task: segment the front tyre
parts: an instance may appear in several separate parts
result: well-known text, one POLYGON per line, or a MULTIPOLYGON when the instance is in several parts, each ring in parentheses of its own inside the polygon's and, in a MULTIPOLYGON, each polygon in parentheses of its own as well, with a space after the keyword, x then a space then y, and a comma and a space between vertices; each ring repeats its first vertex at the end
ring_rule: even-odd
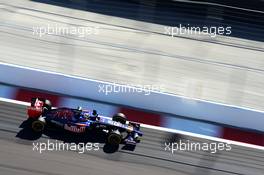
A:
POLYGON ((119 145, 120 144, 122 140, 122 136, 118 130, 114 131, 111 131, 108 136, 107 139, 107 143, 111 145, 119 145))

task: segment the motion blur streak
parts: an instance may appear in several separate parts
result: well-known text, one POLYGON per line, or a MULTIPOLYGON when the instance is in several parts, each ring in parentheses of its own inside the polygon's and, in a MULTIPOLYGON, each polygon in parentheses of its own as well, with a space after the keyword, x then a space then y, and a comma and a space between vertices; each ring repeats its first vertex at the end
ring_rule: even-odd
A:
MULTIPOLYGON (((0 21, 4 21, 0 27, 0 61, 15 64, 90 78, 124 84, 165 84, 164 88, 166 92, 197 98, 261 110, 264 108, 263 87, 264 82, 263 65, 263 42, 231 37, 222 36, 216 37, 215 41, 210 42, 205 38, 203 42, 199 40, 180 37, 172 38, 164 34, 166 25, 156 24, 124 18, 56 6, 24 0, 14 0, 12 4, 6 0, 1 5, 0 21), (33 27, 47 26, 47 24, 65 26, 99 27, 99 34, 82 38, 72 35, 45 35, 41 37, 33 35, 33 27), (234 44, 222 44, 227 41, 234 44), (241 43, 248 47, 240 47, 241 43)), ((247 36, 252 36, 262 29, 263 19, 256 30, 247 23, 243 26, 238 27, 242 30, 232 33, 244 33, 245 28, 254 30, 247 36)), ((117 6, 122 9, 116 10, 125 16, 128 9, 117 6)), ((180 21, 184 21, 188 15, 178 17, 180 21)), ((109 12, 106 4, 99 7, 109 12)), ((171 14, 163 13, 160 18, 171 14)), ((263 39, 261 34, 254 38, 263 39)), ((96 1, 95 5, 99 6, 101 1, 96 1)))
MULTIPOLYGON (((73 174, 87 172, 90 174, 106 174, 113 175, 126 173, 127 174, 145 174, 158 175, 162 174, 175 175, 205 175, 210 173, 212 175, 226 175, 230 174, 241 175, 247 175, 251 174, 258 175, 263 175, 264 167, 264 151, 232 145, 232 150, 227 152, 222 152, 215 154, 200 151, 196 152, 176 152, 174 155, 164 150, 164 139, 167 133, 155 130, 143 128, 144 136, 144 140, 138 146, 135 152, 128 152, 122 151, 112 154, 107 154, 101 151, 91 152, 83 154, 79 154, 73 151, 51 152, 40 154, 36 152, 32 151, 32 141, 19 139, 15 137, 19 130, 19 126, 26 117, 25 110, 25 106, 8 102, 0 102, 0 145, 1 155, 0 172, 3 174, 18 174, 22 175, 37 174, 59 175, 66 174, 73 174)), ((185 136, 184 139, 199 142, 206 142, 208 141, 185 136)), ((43 136, 39 141, 47 142, 47 137, 43 136)))

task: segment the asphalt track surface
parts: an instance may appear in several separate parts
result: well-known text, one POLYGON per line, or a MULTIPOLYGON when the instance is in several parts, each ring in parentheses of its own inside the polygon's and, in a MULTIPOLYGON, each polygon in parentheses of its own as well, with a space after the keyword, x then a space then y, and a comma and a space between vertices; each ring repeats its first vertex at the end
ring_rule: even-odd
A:
MULTIPOLYGON (((47 143, 48 137, 44 135, 39 140, 29 140, 16 137, 20 130, 19 125, 26 119, 26 106, 5 102, 0 102, 0 174, 6 175, 17 174, 23 175, 38 174, 42 175, 83 174, 96 174, 101 175, 106 174, 110 175, 127 174, 125 175, 139 174, 148 175, 146 174, 157 175, 163 174, 190 175, 194 174, 197 175, 233 175, 263 175, 264 171, 264 151, 232 145, 232 150, 227 152, 225 151, 215 154, 199 151, 187 151, 177 152, 173 154, 169 151, 165 151, 164 140, 167 133, 150 129, 142 128, 144 134, 144 138, 134 152, 120 151, 110 154, 103 152, 101 145, 99 151, 87 151, 82 154, 75 151, 46 151, 40 154, 37 150, 33 151, 33 143, 42 142, 47 143)), ((206 140, 202 140, 195 138, 186 137, 182 139, 198 142, 209 142, 206 140)))
MULTIPOLYGON (((194 98, 202 99, 262 110, 264 109, 264 73, 264 47, 263 42, 227 37, 206 38, 202 41, 194 39, 187 39, 183 37, 170 37, 165 35, 165 26, 134 20, 56 6, 24 0, 1 0, 0 7, 0 18, 1 22, 0 31, 0 61, 15 64, 90 78, 124 84, 137 85, 163 85, 162 91, 194 98), (33 34, 33 27, 47 26, 47 23, 51 26, 59 25, 65 27, 100 27, 99 34, 80 37, 73 35, 47 35, 40 37, 33 34)), ((125 13, 126 9, 119 9, 121 13, 125 13)))

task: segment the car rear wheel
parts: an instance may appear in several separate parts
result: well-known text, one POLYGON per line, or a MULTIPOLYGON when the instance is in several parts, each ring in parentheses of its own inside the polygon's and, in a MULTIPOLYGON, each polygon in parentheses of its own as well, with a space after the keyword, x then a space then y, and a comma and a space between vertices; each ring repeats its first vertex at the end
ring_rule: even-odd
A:
POLYGON ((33 131, 38 132, 42 132, 44 130, 45 124, 44 122, 37 120, 32 122, 32 127, 33 131))

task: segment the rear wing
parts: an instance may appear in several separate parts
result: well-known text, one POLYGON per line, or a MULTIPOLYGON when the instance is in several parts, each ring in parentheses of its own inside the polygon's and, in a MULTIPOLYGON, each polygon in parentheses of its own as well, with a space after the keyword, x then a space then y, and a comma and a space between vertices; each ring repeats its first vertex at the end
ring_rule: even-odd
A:
POLYGON ((35 119, 41 116, 44 110, 50 110, 51 108, 51 104, 49 100, 42 98, 32 98, 31 101, 31 105, 32 106, 28 107, 27 112, 29 118, 35 118, 35 119))
POLYGON ((45 105, 44 104, 45 99, 41 98, 32 98, 31 101, 31 107, 40 108, 41 108, 45 105))

